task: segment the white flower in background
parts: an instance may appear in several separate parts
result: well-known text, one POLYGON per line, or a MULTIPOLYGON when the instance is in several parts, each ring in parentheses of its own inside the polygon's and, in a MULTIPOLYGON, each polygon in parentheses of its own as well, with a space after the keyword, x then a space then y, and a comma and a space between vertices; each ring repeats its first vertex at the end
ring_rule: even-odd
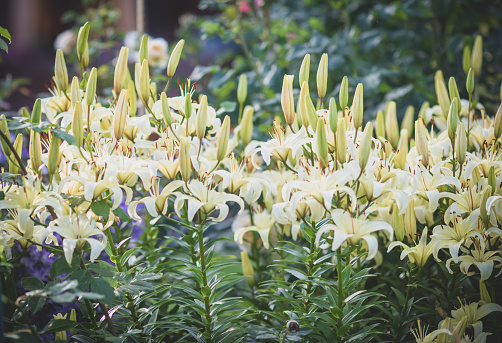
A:
POLYGON ((168 45, 167 41, 163 38, 156 38, 154 39, 149 39, 148 44, 148 61, 150 65, 155 68, 157 67, 163 69, 167 67, 168 59, 168 45))
POLYGON ((256 210, 252 217, 252 224, 249 226, 241 227, 236 230, 234 236, 234 240, 240 243, 240 244, 244 244, 244 235, 248 232, 256 232, 259 234, 265 248, 266 249, 270 248, 269 237, 270 233, 275 224, 275 221, 270 213, 266 210, 260 211, 256 210))
POLYGON ((60 49, 66 54, 70 53, 71 51, 74 47, 77 41, 77 37, 73 31, 73 30, 69 29, 69 30, 64 31, 57 36, 54 42, 54 49, 56 50, 60 49))
POLYGON ((83 215, 78 216, 66 217, 59 218, 52 222, 51 224, 55 232, 63 237, 63 246, 64 254, 68 264, 71 264, 75 249, 82 249, 88 242, 91 248, 90 257, 90 261, 93 262, 106 247, 107 241, 106 237, 102 231, 98 227, 94 219, 89 219, 83 215), (99 238, 91 238, 94 236, 99 238))

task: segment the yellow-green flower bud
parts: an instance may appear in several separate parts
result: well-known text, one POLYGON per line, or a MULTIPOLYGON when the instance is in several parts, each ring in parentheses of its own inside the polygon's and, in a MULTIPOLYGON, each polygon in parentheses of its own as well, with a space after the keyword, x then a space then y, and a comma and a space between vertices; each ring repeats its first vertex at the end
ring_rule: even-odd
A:
POLYGON ((411 199, 405 211, 404 217, 405 227, 405 233, 409 243, 413 242, 416 234, 417 228, 417 220, 416 218, 414 201, 415 200, 411 199))
POLYGON ((161 95, 161 104, 162 112, 166 125, 169 126, 172 124, 172 118, 169 105, 168 106, 168 101, 167 96, 165 92, 162 92, 161 95))
POLYGON ((121 139, 124 133, 127 118, 128 114, 128 103, 127 90, 122 89, 119 96, 115 110, 114 117, 114 136, 116 140, 121 139))
POLYGON ((420 109, 418 114, 418 118, 420 118, 425 121, 426 119, 426 112, 428 108, 429 110, 430 105, 431 104, 427 101, 423 103, 420 109))
POLYGON ((147 35, 143 35, 140 43, 139 56, 139 63, 142 64, 144 60, 148 61, 148 37, 147 35))
POLYGON ((393 227, 395 235, 395 240, 398 241, 403 241, 405 233, 405 228, 404 219, 402 215, 399 215, 399 211, 396 204, 392 204, 392 217, 393 227))
POLYGON ((435 87, 437 99, 442 112, 444 118, 446 119, 448 115, 448 113, 450 106, 450 101, 444 80, 442 74, 439 70, 436 74, 435 79, 435 87))
POLYGON ((136 106, 137 97, 135 89, 134 82, 131 80, 129 80, 127 89, 129 101, 129 113, 132 118, 136 115, 137 105, 136 106))
POLYGON ((363 117, 364 106, 363 99, 363 84, 359 83, 356 88, 356 89, 353 100, 352 107, 352 114, 355 128, 358 129, 362 127, 363 117))
POLYGON ((90 26, 89 22, 87 22, 81 27, 80 27, 77 38, 77 51, 78 57, 82 66, 82 67, 86 68, 88 63, 89 58, 88 53, 88 38, 89 34, 90 26), (82 63, 86 61, 88 62, 86 63, 82 63))
POLYGON ((415 110, 413 106, 410 104, 407 108, 402 120, 401 124, 401 128, 407 130, 408 136, 409 137, 413 136, 415 118, 414 117, 415 110))
POLYGON ((338 162, 342 164, 345 163, 346 159, 347 148, 346 127, 347 127, 346 118, 342 117, 339 122, 338 125, 336 135, 336 155, 338 162))
POLYGON ((318 156, 324 167, 328 165, 328 145, 327 141, 325 124, 324 120, 321 116, 317 121, 316 135, 317 137, 317 144, 319 156, 318 156))
POLYGON ((339 92, 339 101, 342 111, 347 107, 348 101, 348 80, 347 76, 344 76, 342 80, 341 85, 339 92))
POLYGON ((479 283, 480 295, 480 299, 485 302, 487 303, 491 303, 492 301, 486 286, 484 282, 484 280, 480 280, 479 283))
POLYGON ((40 135, 37 131, 31 130, 30 135, 30 142, 29 151, 31 166, 33 171, 37 173, 39 172, 39 168, 41 167, 42 163, 42 148, 40 135))
POLYGON ((385 120, 386 136, 389 142, 393 148, 397 148, 398 143, 399 139, 399 130, 396 111, 396 103, 392 100, 388 105, 385 120))
MULTIPOLYGON (((466 316, 462 316, 462 317, 458 323, 456 325, 451 336, 453 337, 451 338, 458 337, 464 337, 465 331, 467 327, 469 318, 466 316)), ((454 342, 454 340, 450 340, 450 342, 454 342)))
POLYGON ((363 138, 361 142, 360 148, 359 159, 359 165, 362 171, 365 169, 368 162, 371 150, 371 146, 373 133, 373 124, 372 122, 368 122, 365 127, 363 134, 363 138))
MULTIPOLYGON (((8 128, 8 125, 6 117, 3 113, 0 117, 0 130, 4 133, 6 137, 10 140, 10 132, 8 128)), ((1 146, 5 156, 10 156, 11 152, 10 146, 3 140, 5 139, 0 138, 0 140, 1 146)))
POLYGON ((96 68, 92 68, 88 79, 86 90, 85 99, 88 106, 91 106, 93 103, 96 95, 97 79, 97 70, 96 68))
POLYGON ((81 97, 80 86, 78 79, 78 77, 74 76, 72 79, 70 95, 71 107, 69 107, 73 109, 76 103, 80 101, 81 101, 81 97))
POLYGON ((190 148, 190 144, 188 140, 188 138, 182 137, 180 137, 180 151, 179 155, 180 165, 180 169, 183 181, 187 182, 190 180, 192 168, 191 158, 189 150, 190 148))
POLYGON ((331 97, 329 101, 328 109, 329 119, 330 128, 331 132, 336 133, 337 129, 338 119, 338 112, 336 102, 334 97, 331 97))
POLYGON ((310 54, 306 54, 302 62, 299 73, 299 84, 301 88, 303 84, 306 81, 308 85, 309 78, 310 64, 310 54))
POLYGON ((466 84, 466 89, 469 95, 473 94, 475 82, 474 77, 474 72, 473 68, 470 68, 467 75, 466 84))
POLYGON ((455 135, 457 130, 458 120, 458 112, 456 102, 459 101, 455 97, 451 103, 448 115, 447 121, 448 131, 448 135, 453 144, 455 139, 455 135))
POLYGON ((308 83, 304 82, 302 85, 300 95, 298 107, 302 120, 303 125, 306 127, 311 126, 314 131, 317 126, 317 117, 316 113, 315 108, 310 97, 308 83))
POLYGON ((429 153, 427 137, 426 130, 424 123, 422 119, 418 119, 415 123, 415 144, 418 154, 422 156, 422 162, 424 166, 428 166, 429 162, 429 153))
POLYGON ((239 103, 242 104, 245 102, 247 95, 247 78, 245 74, 241 74, 239 78, 237 93, 237 98, 239 103))
POLYGON ((482 36, 478 35, 475 39, 475 40, 472 51, 471 61, 471 65, 474 70, 474 74, 476 77, 480 75, 482 67, 483 57, 483 43, 482 36))
POLYGON ((187 120, 191 117, 192 107, 192 102, 191 93, 189 92, 188 91, 185 95, 184 109, 184 113, 187 120))
POLYGON ((488 184, 484 190, 481 202, 480 209, 480 216, 485 226, 485 228, 489 228, 490 223, 489 222, 489 216, 486 207, 486 205, 488 198, 492 196, 492 187, 488 184))
POLYGON ((59 153, 61 141, 60 138, 53 134, 51 138, 51 139, 48 156, 47 168, 50 178, 55 175, 58 169, 60 160, 60 157, 59 153))
POLYGON ((463 69, 465 73, 466 75, 471 67, 471 51, 469 47, 467 45, 463 50, 463 58, 462 62, 463 66, 463 69))
POLYGON ((402 129, 400 134, 399 141, 397 147, 397 154, 395 158, 395 163, 396 167, 404 170, 406 163, 406 159, 408 152, 408 133, 407 129, 402 129))
POLYGON ((229 116, 225 116, 217 138, 217 160, 221 162, 227 155, 229 138, 230 134, 230 118, 229 116))
POLYGON ((125 87, 127 78, 128 70, 128 47, 121 47, 115 69, 114 76, 114 91, 117 96, 121 90, 125 87))
POLYGON ((252 138, 253 128, 253 116, 254 112, 253 107, 248 105, 244 108, 240 131, 239 130, 239 135, 244 146, 245 146, 250 142, 252 138))
POLYGON ((449 91, 450 99, 453 101, 456 97, 457 101, 456 103, 457 105, 457 113, 460 113, 461 111, 461 100, 456 82, 454 78, 452 77, 450 77, 448 87, 449 87, 449 91))
POLYGON ((41 107, 41 100, 38 98, 37 98, 34 104, 31 117, 31 122, 33 125, 37 125, 40 123, 41 119, 41 112, 42 114, 41 107))
POLYGON ((167 74, 170 79, 174 75, 178 65, 183 47, 185 42, 182 38, 176 45, 172 52, 168 62, 167 73, 167 74))
MULTIPOLYGON (((488 173, 488 183, 491 187, 493 192, 494 191, 497 189, 497 183, 495 175, 495 171, 494 166, 491 166, 488 173)), ((475 168, 478 169, 480 168, 475 168)))
POLYGON ((206 131, 207 122, 208 116, 208 103, 206 94, 201 96, 199 108, 197 113, 196 124, 196 134, 199 139, 200 139, 204 138, 206 131))
POLYGON ((255 283, 255 276, 254 269, 249 258, 247 251, 241 251, 241 257, 242 265, 243 275, 246 276, 246 282, 248 283, 249 287, 253 287, 255 283))
MULTIPOLYGON (((23 141, 23 134, 19 133, 16 137, 16 138, 13 145, 14 149, 19 157, 23 156, 22 155, 23 141)), ((9 172, 13 174, 18 174, 20 171, 19 166, 12 161, 18 162, 15 159, 14 154, 11 155, 11 159, 9 162, 9 172)))
POLYGON ((496 113, 494 120, 494 133, 495 139, 499 139, 501 137, 502 133, 502 102, 496 113))
POLYGON ((322 56, 318 67, 317 76, 316 81, 317 79, 317 87, 319 98, 324 98, 326 94, 327 89, 328 67, 328 56, 325 52, 322 56))
POLYGON ((285 120, 288 125, 292 125, 294 123, 295 117, 294 97, 293 94, 293 85, 294 75, 284 75, 283 82, 281 97, 281 103, 282 109, 284 113, 285 120))
POLYGON ((141 66, 139 77, 139 89, 137 86, 138 94, 139 96, 143 104, 143 105, 147 106, 148 105, 148 101, 150 97, 150 83, 149 68, 147 60, 144 60, 141 66))
POLYGON ((66 91, 68 87, 68 74, 63 52, 60 48, 56 51, 55 68, 55 81, 57 89, 62 92, 66 92, 66 91))
POLYGON ((83 143, 83 110, 81 101, 78 101, 73 109, 72 131, 74 137, 79 147, 81 147, 83 143))
POLYGON ((384 141, 386 139, 385 128, 385 124, 384 115, 382 110, 380 110, 377 112, 376 121, 376 125, 375 129, 377 138, 382 141, 384 141))
POLYGON ((457 135, 455 143, 455 149, 457 157, 457 162, 461 165, 463 165, 465 161, 466 157, 467 147, 467 136, 465 126, 464 124, 461 120, 457 128, 457 135))

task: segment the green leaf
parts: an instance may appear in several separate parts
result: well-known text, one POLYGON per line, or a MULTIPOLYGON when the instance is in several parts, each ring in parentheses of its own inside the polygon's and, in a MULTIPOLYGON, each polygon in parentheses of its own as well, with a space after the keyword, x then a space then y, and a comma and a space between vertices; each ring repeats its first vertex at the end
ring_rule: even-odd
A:
POLYGON ((111 206, 111 204, 106 200, 102 200, 100 201, 96 201, 91 204, 91 209, 95 214, 104 218, 105 220, 108 219, 109 213, 111 206))
POLYGON ((92 280, 92 276, 89 272, 85 270, 79 269, 70 275, 70 279, 73 280, 77 280, 79 284, 78 287, 81 291, 86 291, 89 287, 90 284, 92 280))
POLYGON ((51 320, 41 332, 42 333, 48 332, 52 332, 65 331, 74 328, 78 323, 74 321, 67 319, 51 319, 51 320))
POLYGON ((91 284, 91 289, 93 293, 96 293, 104 296, 104 302, 108 307, 112 307, 113 306, 113 302, 115 298, 114 289, 105 279, 101 278, 94 278, 91 284))
POLYGON ((218 111, 217 112, 218 115, 225 113, 234 112, 236 109, 237 103, 233 101, 226 101, 222 102, 218 111))
POLYGON ((80 257, 78 257, 74 256, 71 266, 69 266, 65 258, 61 257, 55 261, 53 263, 50 269, 49 273, 52 279, 54 279, 58 276, 64 274, 70 274, 78 269, 80 265, 80 257))
POLYGON ((106 262, 102 261, 98 261, 95 263, 91 264, 87 266, 88 269, 96 273, 100 276, 105 277, 112 277, 115 275, 115 271, 114 267, 110 264, 106 262))
POLYGON ((68 142, 68 144, 73 145, 78 147, 78 144, 75 138, 71 135, 65 132, 60 129, 51 129, 51 132, 57 137, 64 141, 68 142))
POLYGON ((39 289, 43 289, 44 287, 44 282, 43 282, 39 279, 35 277, 23 277, 21 280, 21 284, 24 289, 28 291, 39 289))
POLYGON ((135 247, 125 252, 120 261, 122 265, 125 265, 132 255, 139 249, 140 249, 139 247, 135 247))
POLYGON ((122 208, 118 207, 117 208, 113 210, 113 213, 123 221, 128 223, 132 223, 132 219, 122 208))
POLYGON ((1 49, 7 52, 8 54, 8 46, 6 42, 2 39, 0 39, 0 49, 1 49))
POLYGON ((4 29, 1 25, 0 28, 0 36, 1 36, 7 39, 7 41, 8 39, 10 44, 11 42, 11 36, 9 32, 5 27, 4 29))

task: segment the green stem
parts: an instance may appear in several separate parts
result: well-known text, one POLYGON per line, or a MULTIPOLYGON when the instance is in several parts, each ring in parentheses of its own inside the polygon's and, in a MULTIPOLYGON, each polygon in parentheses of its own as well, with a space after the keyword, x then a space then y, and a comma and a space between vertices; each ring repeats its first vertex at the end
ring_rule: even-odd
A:
POLYGON ((204 231, 203 227, 205 219, 200 225, 197 233, 198 237, 199 247, 199 253, 201 273, 202 273, 203 285, 201 294, 204 296, 205 312, 205 316, 206 322, 205 327, 205 331, 204 335, 206 336, 208 343, 212 343, 211 334, 212 319, 210 311, 210 295, 207 291, 208 286, 207 279, 207 275, 205 259, 205 253, 203 237, 203 231, 204 231))

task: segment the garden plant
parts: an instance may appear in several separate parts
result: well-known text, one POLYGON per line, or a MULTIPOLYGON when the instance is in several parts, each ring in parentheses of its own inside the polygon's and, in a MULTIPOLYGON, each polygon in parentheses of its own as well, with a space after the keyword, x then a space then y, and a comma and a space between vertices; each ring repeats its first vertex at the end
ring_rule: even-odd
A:
POLYGON ((323 53, 317 62, 306 54, 296 75, 283 75, 279 114, 267 123, 267 136, 254 127, 258 115, 249 104, 246 76, 237 81, 238 121, 234 126, 224 110, 211 107, 207 96, 198 92, 196 83, 175 73, 185 44, 181 39, 171 50, 165 74, 166 82, 154 82, 149 63, 147 35, 141 39, 138 62, 129 66, 129 48, 122 47, 113 66, 113 85, 102 85, 97 67, 88 67, 89 23, 79 30, 76 46, 80 73, 69 75, 63 51, 56 52, 51 96, 35 100, 31 110, 23 108, 15 118, 0 117, 1 148, 7 159, 0 186, 3 315, 5 338, 22 342, 65 341, 92 342, 495 342, 502 337, 500 281, 502 262, 502 106, 489 113, 478 100, 476 90, 483 65, 482 37, 476 37, 471 54, 464 54, 465 76, 456 80, 436 72, 434 88, 438 106, 425 102, 417 114, 409 109, 399 123, 396 102, 390 100, 377 114, 364 103, 364 84, 357 83, 354 94, 349 94, 350 79, 329 74, 329 56, 323 53), (50 268, 27 276, 28 262, 37 256, 49 261, 50 268), (339 84, 337 96, 327 96, 328 84, 339 84), (178 96, 168 97, 166 92, 179 89, 178 96), (317 73, 311 73, 309 65, 316 65, 317 73))

